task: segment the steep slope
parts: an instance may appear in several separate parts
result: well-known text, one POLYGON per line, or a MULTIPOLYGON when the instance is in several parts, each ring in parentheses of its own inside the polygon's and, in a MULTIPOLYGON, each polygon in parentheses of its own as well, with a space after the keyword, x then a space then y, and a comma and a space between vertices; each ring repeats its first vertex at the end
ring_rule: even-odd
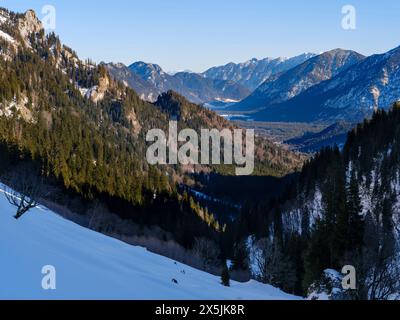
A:
POLYGON ((366 117, 371 116, 374 110, 378 108, 388 109, 393 102, 400 99, 398 88, 400 84, 400 74, 399 70, 400 60, 400 46, 384 54, 374 55, 363 60, 346 70, 338 74, 330 80, 323 82, 291 100, 274 106, 254 116, 260 119, 280 120, 289 121, 313 121, 317 120, 328 121, 335 121, 339 120, 352 121, 360 121, 366 117))
POLYGON ((260 60, 254 58, 246 62, 240 63, 238 64, 232 63, 222 66, 214 67, 209 69, 202 74, 205 77, 213 79, 228 80, 240 84, 253 91, 265 81, 272 76, 288 70, 298 65, 315 56, 315 54, 310 53, 306 53, 301 55, 290 58, 276 58, 278 59, 267 58, 260 60))
MULTIPOLYGON (((182 128, 186 127, 191 128, 199 132, 203 128, 213 128, 218 130, 229 129, 231 130, 239 128, 237 126, 223 118, 218 116, 212 111, 190 102, 180 95, 172 91, 160 95, 155 104, 160 110, 171 118, 179 120, 178 126, 182 128)), ((306 158, 304 155, 290 151, 287 147, 278 145, 263 137, 255 137, 255 166, 254 175, 267 176, 283 176, 290 172, 296 171, 300 169, 306 158)), ((234 171, 232 166, 219 165, 211 166, 218 173, 231 175, 234 171)))
POLYGON ((299 298, 285 293, 271 286, 252 281, 245 283, 232 282, 229 288, 222 286, 219 278, 149 252, 142 248, 132 246, 81 227, 58 216, 44 207, 35 208, 19 221, 13 218, 14 208, 9 205, 2 192, 3 185, 0 185, 0 258, 2 265, 0 277, 0 299, 135 299, 142 300, 146 299, 223 300, 227 299, 294 300, 299 298), (43 290, 41 284, 43 275, 41 271, 43 267, 49 265, 54 266, 56 273, 56 290, 43 290), (174 278, 179 283, 173 283, 174 278))
POLYGON ((233 110, 253 110, 262 109, 264 113, 268 113, 271 106, 284 102, 300 94, 309 88, 314 86, 323 81, 330 79, 346 69, 364 59, 365 57, 353 51, 339 49, 335 49, 312 58, 288 71, 272 77, 259 86, 255 92, 247 98, 232 107, 233 110))

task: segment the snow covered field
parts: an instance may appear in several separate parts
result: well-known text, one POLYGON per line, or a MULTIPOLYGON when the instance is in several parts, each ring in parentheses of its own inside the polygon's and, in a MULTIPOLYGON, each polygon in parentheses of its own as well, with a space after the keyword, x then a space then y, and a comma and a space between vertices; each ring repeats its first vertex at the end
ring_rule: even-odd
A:
POLYGON ((143 248, 132 246, 79 226, 63 218, 44 208, 36 208, 29 212, 18 221, 13 218, 15 210, 6 200, 0 184, 0 299, 154 299, 233 300, 239 299, 272 300, 301 299, 294 296, 286 294, 276 288, 253 281, 244 284, 233 282, 229 288, 222 286, 219 278, 147 251, 143 248), (47 265, 54 266, 56 271, 56 290, 46 290, 42 289, 42 268, 47 265), (177 284, 171 280, 177 279, 177 284))

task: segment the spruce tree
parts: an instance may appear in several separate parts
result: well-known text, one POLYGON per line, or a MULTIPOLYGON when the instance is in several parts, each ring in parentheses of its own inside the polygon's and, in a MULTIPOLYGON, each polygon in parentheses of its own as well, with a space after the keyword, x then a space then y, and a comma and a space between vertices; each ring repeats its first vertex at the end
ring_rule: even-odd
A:
POLYGON ((227 263, 223 263, 223 268, 221 276, 221 282, 223 286, 229 287, 230 285, 230 276, 228 268, 226 264, 227 263))

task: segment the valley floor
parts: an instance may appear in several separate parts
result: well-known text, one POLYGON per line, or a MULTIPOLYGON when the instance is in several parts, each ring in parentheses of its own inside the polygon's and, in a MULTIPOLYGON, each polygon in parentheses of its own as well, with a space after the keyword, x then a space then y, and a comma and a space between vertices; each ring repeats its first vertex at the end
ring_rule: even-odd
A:
POLYGON ((152 253, 141 247, 135 247, 79 226, 42 207, 34 209, 17 221, 12 217, 16 210, 7 202, 0 184, 0 299, 123 299, 144 299, 221 300, 251 299, 256 300, 292 300, 301 298, 286 294, 276 288, 253 281, 246 283, 232 282, 230 288, 220 285, 220 278, 152 253), (55 266, 56 274, 56 290, 43 290, 42 285, 42 268, 47 265, 55 266), (179 282, 174 284, 173 279, 179 282))

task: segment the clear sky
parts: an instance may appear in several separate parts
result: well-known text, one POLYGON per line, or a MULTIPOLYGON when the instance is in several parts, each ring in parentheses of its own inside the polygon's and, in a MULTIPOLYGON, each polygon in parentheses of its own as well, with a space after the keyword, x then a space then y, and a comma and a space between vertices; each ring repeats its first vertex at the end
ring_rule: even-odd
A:
POLYGON ((129 64, 138 60, 160 64, 167 71, 189 69, 196 71, 203 71, 209 67, 230 62, 241 62, 254 58, 291 56, 306 52, 313 52, 317 53, 339 47, 358 51, 366 55, 383 52, 400 45, 400 0, 394 0, 223 0, 78 0, 0 0, 0 6, 19 12, 32 8, 42 17, 41 10, 44 5, 53 5, 56 9, 56 32, 64 43, 75 49, 82 58, 91 58, 95 61, 118 62, 129 64), (352 4, 356 9, 356 30, 343 30, 341 22, 343 17, 342 6, 352 4))

